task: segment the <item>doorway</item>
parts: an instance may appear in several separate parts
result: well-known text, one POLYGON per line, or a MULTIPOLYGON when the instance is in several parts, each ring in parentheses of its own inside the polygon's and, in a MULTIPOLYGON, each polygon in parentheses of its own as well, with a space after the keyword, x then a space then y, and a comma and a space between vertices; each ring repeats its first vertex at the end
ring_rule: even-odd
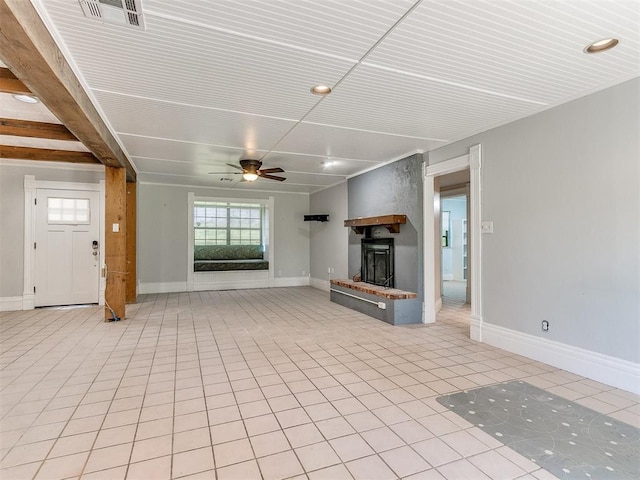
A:
POLYGON ((469 148, 468 153, 431 165, 425 165, 423 181, 424 195, 424 243, 425 247, 424 262, 424 323, 433 323, 436 319, 436 315, 442 304, 440 291, 441 283, 441 246, 442 242, 441 223, 441 203, 440 180, 448 174, 469 170, 469 180, 467 226, 467 281, 469 288, 471 314, 470 337, 481 342, 482 322, 481 281, 482 277, 481 266, 481 243, 480 230, 481 208, 481 145, 475 145, 469 148))
POLYGON ((468 214, 469 204, 468 199, 469 183, 447 186, 447 179, 451 176, 464 176, 468 182, 469 169, 455 174, 447 175, 440 178, 441 225, 440 276, 440 290, 442 305, 447 305, 453 307, 458 307, 471 302, 470 286, 468 281, 470 274, 468 224, 468 214))
POLYGON ((104 181, 95 184, 36 180, 33 175, 25 175, 24 180, 25 205, 23 310, 45 306, 50 306, 104 303, 105 280, 101 275, 104 258, 102 246, 104 242, 104 181))
POLYGON ((35 260, 35 272, 34 307, 98 303, 99 298, 100 248, 99 234, 100 216, 99 192, 49 189, 38 189, 36 196, 35 260))

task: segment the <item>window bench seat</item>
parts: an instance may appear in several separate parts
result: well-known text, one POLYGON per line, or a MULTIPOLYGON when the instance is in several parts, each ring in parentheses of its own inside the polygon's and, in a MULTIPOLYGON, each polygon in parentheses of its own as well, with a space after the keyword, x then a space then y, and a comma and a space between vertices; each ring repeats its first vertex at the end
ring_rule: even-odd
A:
POLYGON ((268 270, 269 266, 269 262, 267 261, 255 259, 247 259, 245 260, 208 260, 194 261, 194 271, 221 271, 244 270, 268 270))
POLYGON ((194 272, 214 271, 255 270, 269 270, 269 262, 264 259, 264 254, 261 245, 196 245, 194 248, 194 272))

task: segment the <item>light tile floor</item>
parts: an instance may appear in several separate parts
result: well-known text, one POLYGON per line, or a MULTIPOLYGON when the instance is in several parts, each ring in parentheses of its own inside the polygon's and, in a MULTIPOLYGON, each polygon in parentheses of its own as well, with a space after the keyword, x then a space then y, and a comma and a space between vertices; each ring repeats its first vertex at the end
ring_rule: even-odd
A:
POLYGON ((639 397, 469 339, 468 307, 457 301, 446 301, 435 325, 394 327, 330 302, 325 291, 303 288, 188 293, 141 296, 138 304, 127 306, 127 319, 118 323, 103 323, 101 308, 92 307, 0 313, 0 391, 0 479, 219 479, 422 479, 546 479, 554 477, 435 402, 437 395, 518 378, 639 427, 639 397))

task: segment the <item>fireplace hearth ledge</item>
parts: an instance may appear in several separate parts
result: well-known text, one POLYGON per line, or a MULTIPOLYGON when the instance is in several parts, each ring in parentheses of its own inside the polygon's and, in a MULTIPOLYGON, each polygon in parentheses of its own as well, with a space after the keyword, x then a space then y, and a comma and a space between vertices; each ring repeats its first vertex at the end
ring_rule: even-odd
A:
POLYGON ((350 280, 344 280, 334 279, 329 282, 333 285, 337 285, 361 292, 393 300, 417 298, 417 294, 413 292, 410 292, 397 289, 388 289, 382 286, 375 285, 364 282, 357 282, 350 280))
POLYGON ((383 321, 392 325, 418 324, 422 322, 421 313, 421 303, 416 293, 395 289, 390 289, 362 282, 355 282, 351 280, 331 280, 330 293, 330 300, 333 302, 383 321))

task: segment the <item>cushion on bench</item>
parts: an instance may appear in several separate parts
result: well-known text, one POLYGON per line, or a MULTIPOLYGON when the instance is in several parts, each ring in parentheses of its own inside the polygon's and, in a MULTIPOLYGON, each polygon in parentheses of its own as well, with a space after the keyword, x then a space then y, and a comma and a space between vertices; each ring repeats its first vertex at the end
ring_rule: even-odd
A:
POLYGON ((261 245, 196 245, 194 248, 194 271, 218 271, 241 270, 268 270, 269 266, 268 261, 264 261, 264 253, 261 245))

